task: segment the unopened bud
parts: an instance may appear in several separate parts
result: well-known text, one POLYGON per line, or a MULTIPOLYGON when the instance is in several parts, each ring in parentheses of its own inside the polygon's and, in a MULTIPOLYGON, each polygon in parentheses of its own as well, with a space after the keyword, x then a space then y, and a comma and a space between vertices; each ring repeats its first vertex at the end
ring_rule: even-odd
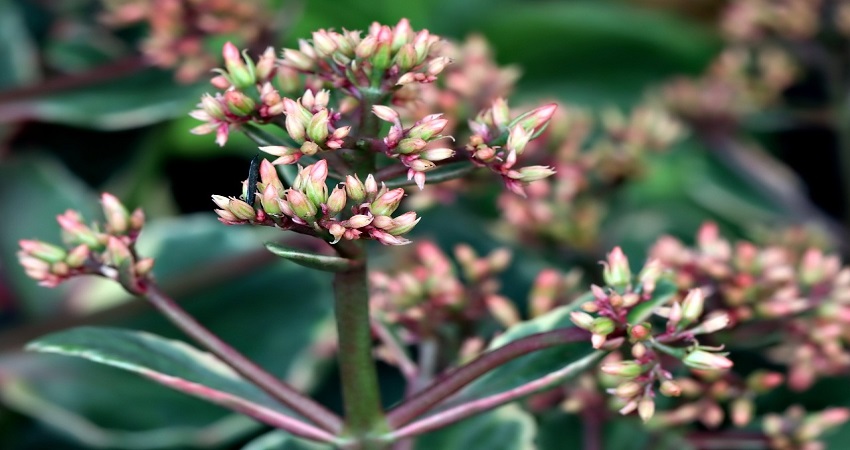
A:
MULTIPOLYGON (((415 211, 410 211, 392 220, 392 225, 385 230, 392 235, 396 236, 404 234, 408 232, 414 228, 421 218, 416 215, 415 211)), ((378 217, 384 217, 383 215, 378 217)))
POLYGON ((640 394, 643 390, 643 386, 637 382, 631 381, 626 382, 622 383, 615 388, 614 394, 618 397, 625 399, 630 399, 640 394))
POLYGON ((311 141, 321 144, 324 143, 328 136, 329 132, 328 128, 329 122, 328 109, 323 109, 315 114, 307 127, 307 135, 311 141))
POLYGON ((328 215, 332 217, 337 215, 345 208, 347 201, 347 197, 345 189, 341 188, 337 186, 332 191, 328 198, 327 202, 328 210, 328 215))
POLYGON ((708 352, 700 349, 696 349, 687 354, 683 360, 684 364, 694 369, 712 371, 725 370, 731 368, 733 364, 732 361, 721 354, 708 352))
POLYGON ((19 245, 24 252, 46 262, 57 262, 62 261, 67 257, 67 252, 62 248, 45 242, 34 240, 20 240, 19 245))
POLYGON ((413 127, 408 133, 408 137, 419 138, 428 141, 443 130, 448 125, 448 120, 441 117, 440 113, 430 116, 423 119, 420 124, 413 127))
POLYGON ((570 318, 573 323, 580 328, 587 330, 591 330, 593 324, 594 318, 590 315, 586 313, 579 311, 574 311, 570 313, 570 318))
POLYGON ((391 215, 398 207, 404 195, 404 189, 398 188, 389 191, 380 196, 370 204, 370 209, 373 215, 391 215))
POLYGON ((649 421, 653 417, 655 410, 655 406, 654 401, 650 396, 645 396, 638 402, 638 406, 637 408, 639 417, 641 418, 644 423, 649 421))
POLYGON ((698 320, 702 314, 704 306, 704 297, 701 289, 697 288, 690 291, 682 302, 682 323, 686 326, 698 320))
POLYGON ((624 286, 630 283, 631 279, 631 274, 628 260, 623 253, 620 247, 615 247, 608 255, 603 272, 603 278, 608 285, 613 286, 624 286))
POLYGON ((536 165, 521 168, 517 170, 519 176, 515 178, 523 182, 528 183, 548 178, 556 173, 554 169, 548 166, 536 165))
POLYGON ((634 361, 628 360, 626 361, 622 361, 604 364, 599 368, 603 373, 627 379, 632 379, 642 374, 644 369, 640 364, 634 361))
POLYGON ((87 245, 81 244, 72 249, 68 254, 64 260, 67 265, 71 268, 78 268, 83 266, 88 259, 91 253, 91 251, 87 245))
POLYGON ((659 389, 662 394, 669 397, 677 397, 681 395, 682 390, 680 386, 675 382, 671 380, 664 380, 661 384, 659 389))
POLYGON ((129 227, 129 213, 127 210, 116 197, 108 193, 103 193, 101 196, 101 201, 105 218, 106 218, 107 229, 110 233, 123 234, 127 232, 129 227))
POLYGON ((306 195, 299 191, 294 189, 288 189, 286 199, 292 211, 300 218, 306 220, 312 219, 318 212, 316 205, 308 199, 306 195))
POLYGON ((388 106, 380 105, 374 105, 372 108, 373 113, 382 120, 389 122, 393 124, 399 124, 400 122, 399 114, 392 108, 388 106))
POLYGON ((228 203, 227 210, 231 212, 233 215, 242 220, 252 220, 256 217, 256 213, 253 206, 239 199, 231 198, 228 203))
POLYGON ((235 115, 242 117, 248 116, 252 114, 255 108, 256 104, 251 98, 239 91, 235 91, 231 90, 226 92, 224 95, 224 99, 229 111, 235 115))
POLYGON ((135 263, 135 271, 138 276, 143 277, 148 275, 152 271, 155 261, 153 258, 144 258, 135 263))
POLYGON ((247 65, 236 46, 230 42, 226 42, 223 48, 223 57, 229 77, 233 84, 238 89, 244 89, 256 84, 256 80, 254 70, 253 63, 249 60, 247 65))
POLYGON ((366 197, 366 189, 363 183, 356 176, 348 175, 346 178, 344 185, 347 196, 355 202, 359 203, 363 201, 366 197))
POLYGON ((418 152, 423 149, 427 146, 427 142, 423 139, 419 138, 407 138, 400 140, 396 149, 397 152, 403 154, 409 154, 413 153, 418 152))

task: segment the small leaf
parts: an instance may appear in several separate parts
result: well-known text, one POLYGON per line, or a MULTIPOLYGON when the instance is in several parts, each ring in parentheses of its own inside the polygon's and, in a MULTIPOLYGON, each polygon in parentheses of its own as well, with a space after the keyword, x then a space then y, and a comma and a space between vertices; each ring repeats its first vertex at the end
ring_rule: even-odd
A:
POLYGON ((325 255, 321 255, 304 252, 283 246, 275 243, 270 242, 265 244, 266 248, 274 254, 300 265, 310 268, 331 272, 339 272, 348 270, 353 267, 353 262, 348 259, 340 257, 325 255))
POLYGON ((422 436, 416 440, 414 450, 465 450, 476 449, 499 450, 535 450, 536 423, 530 414, 515 405, 508 405, 493 411, 475 416, 463 421, 422 436))
POLYGON ((248 404, 268 411, 287 414, 292 413, 256 387, 248 383, 221 361, 212 355, 198 350, 180 341, 169 340, 149 333, 105 327, 81 327, 44 336, 26 346, 28 350, 74 356, 137 373, 164 385, 227 407, 237 404, 248 404))

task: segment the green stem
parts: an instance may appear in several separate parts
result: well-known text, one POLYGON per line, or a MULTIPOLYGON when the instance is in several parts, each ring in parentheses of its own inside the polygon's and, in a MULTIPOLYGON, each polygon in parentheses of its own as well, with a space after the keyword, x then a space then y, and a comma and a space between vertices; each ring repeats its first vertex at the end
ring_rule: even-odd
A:
MULTIPOLYGON (((380 448, 380 444, 369 442, 371 437, 379 435, 387 430, 384 414, 382 409, 376 368, 372 355, 372 344, 366 263, 346 271, 336 273, 333 280, 339 347, 338 351, 345 415, 345 432, 360 442, 362 448, 380 448)), ((361 247, 360 259, 365 261, 361 247)))

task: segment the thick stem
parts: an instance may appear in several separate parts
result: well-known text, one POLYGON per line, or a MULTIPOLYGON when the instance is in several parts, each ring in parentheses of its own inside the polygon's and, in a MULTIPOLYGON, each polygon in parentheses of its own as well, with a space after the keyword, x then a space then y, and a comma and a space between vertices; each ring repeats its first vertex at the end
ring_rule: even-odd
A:
POLYGON ((366 264, 348 271, 336 273, 334 277, 335 307, 339 343, 338 356, 340 368, 345 414, 345 427, 348 434, 364 443, 370 435, 376 434, 385 429, 384 416, 381 404, 376 368, 372 355, 372 342, 369 309, 369 301, 366 264))
POLYGON ((590 354, 579 360, 574 362, 559 370, 533 381, 501 393, 468 402, 434 414, 398 429, 384 436, 385 440, 390 442, 426 433, 449 425, 474 415, 491 410, 497 407, 555 386, 593 366, 605 353, 597 351, 590 354))
POLYGON ((479 377, 494 369, 528 353, 559 345, 584 341, 589 338, 589 333, 585 330, 576 327, 572 327, 531 335, 517 340, 496 349, 483 354, 469 363, 438 379, 427 388, 399 405, 389 412, 387 416, 388 421, 393 428, 401 427, 424 413, 479 377))
POLYGON ((185 311, 172 299, 159 290, 155 283, 143 282, 144 295, 155 308, 181 330, 240 374, 286 406, 314 423, 326 431, 336 434, 342 430, 342 423, 339 417, 316 402, 264 370, 204 327, 185 311))

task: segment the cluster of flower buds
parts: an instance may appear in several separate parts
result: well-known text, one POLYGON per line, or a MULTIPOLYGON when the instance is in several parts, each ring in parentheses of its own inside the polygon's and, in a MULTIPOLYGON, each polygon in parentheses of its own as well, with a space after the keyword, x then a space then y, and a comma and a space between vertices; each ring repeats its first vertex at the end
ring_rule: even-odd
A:
POLYGON ((558 107, 555 103, 548 104, 522 114, 514 119, 510 119, 510 110, 506 101, 500 98, 495 100, 490 107, 479 112, 475 119, 468 123, 473 134, 466 146, 473 162, 487 168, 501 176, 506 187, 511 191, 522 196, 526 195, 524 187, 534 181, 539 181, 552 175, 556 172, 552 167, 539 165, 515 168, 518 157, 522 155, 530 141, 538 136, 549 122, 558 107))
POLYGON ((118 281, 131 292, 137 292, 140 288, 138 281, 148 276, 153 266, 153 260, 149 258, 139 258, 134 249, 135 242, 145 222, 143 211, 137 209, 131 213, 111 194, 105 193, 100 196, 106 220, 104 224, 86 225, 78 212, 70 210, 56 217, 61 229, 64 246, 59 246, 36 240, 20 240, 20 249, 17 255, 28 276, 38 281, 43 286, 54 287, 63 281, 79 275, 93 274, 104 276, 118 281))
POLYGON ((784 414, 767 414, 763 420, 763 430, 769 439, 771 448, 778 450, 820 450, 825 448, 823 443, 817 440, 826 432, 846 423, 850 418, 850 409, 841 407, 828 408, 819 412, 809 413, 802 407, 797 404, 788 408, 784 414))
POLYGON ((769 349, 768 354, 776 361, 789 365, 788 383, 793 389, 802 390, 808 388, 818 376, 844 374, 850 370, 850 339, 844 331, 850 323, 850 268, 842 268, 839 257, 826 255, 816 247, 803 252, 779 246, 759 247, 749 242, 741 241, 734 246, 720 236, 717 225, 708 222, 701 228, 697 236, 697 248, 688 248, 673 237, 662 237, 651 250, 651 256, 675 273, 677 283, 683 290, 696 285, 709 286, 720 303, 717 309, 728 312, 740 333, 746 333, 747 325, 758 319, 770 320, 777 332, 783 335, 781 343, 769 349))
POLYGON ((275 167, 264 158, 259 167, 259 179, 255 187, 244 183, 243 198, 214 195, 213 200, 220 209, 216 209, 220 221, 229 225, 254 224, 278 227, 321 237, 330 237, 333 244, 341 240, 372 239, 386 245, 403 245, 411 242, 401 236, 414 228, 419 219, 413 211, 405 213, 395 218, 391 217, 400 204, 404 194, 403 188, 389 189, 383 185, 379 188, 373 176, 369 175, 364 183, 355 176, 348 175, 344 182, 329 191, 326 181, 328 176, 328 166, 326 160, 301 168, 290 188, 284 188, 275 167), (350 215, 344 219, 339 217, 350 203, 350 215), (255 204, 250 204, 247 200, 252 198, 255 204))
POLYGON ((833 26, 840 32, 847 28, 846 18, 842 19, 842 10, 846 10, 848 4, 845 0, 831 1, 787 0, 782 1, 762 0, 736 0, 729 3, 722 16, 721 27, 728 38, 737 42, 753 43, 771 37, 787 40, 804 40, 812 38, 825 27, 833 26))
POLYGON ((661 265, 653 259, 646 263, 634 282, 628 261, 620 248, 615 248, 604 263, 603 278, 608 287, 592 286, 593 300, 580 305, 581 311, 571 312, 571 319, 578 326, 591 332, 591 340, 594 348, 610 350, 624 349, 628 340, 628 360, 617 352, 601 365, 601 372, 615 379, 616 385, 608 390, 620 400, 620 413, 626 414, 636 411, 644 421, 650 420, 655 410, 655 384, 659 385, 660 392, 667 396, 679 396, 681 389, 668 369, 669 364, 664 358, 670 355, 692 371, 707 372, 722 372, 732 367, 732 363, 719 348, 700 345, 697 336, 716 332, 725 328, 730 322, 726 313, 704 315, 704 297, 701 289, 693 289, 680 301, 672 301, 668 306, 653 305, 655 315, 666 318, 666 324, 661 331, 654 330, 652 324, 634 315, 633 311, 645 308, 644 304, 652 300, 662 275, 661 265))
POLYGON ((382 140, 385 146, 384 153, 391 158, 397 158, 404 166, 408 168, 407 175, 408 180, 413 179, 421 191, 424 187, 426 172, 435 168, 437 162, 454 157, 455 151, 449 148, 431 146, 435 141, 451 136, 444 136, 440 134, 447 125, 447 120, 443 118, 441 114, 428 115, 407 128, 403 127, 398 113, 391 107, 376 104, 373 108, 373 113, 381 119, 392 124, 387 136, 382 140))
POLYGON ((357 98, 362 98, 361 88, 379 89, 386 92, 398 85, 433 82, 449 62, 449 58, 440 54, 440 38, 424 30, 415 32, 407 19, 401 19, 395 27, 372 23, 366 36, 361 37, 361 31, 345 31, 341 33, 330 30, 321 30, 314 32, 311 41, 299 40, 299 49, 283 49, 283 65, 301 72, 314 75, 357 98))
POLYGON ((609 192, 645 172, 646 154, 669 148, 684 135, 683 126, 655 105, 643 104, 626 115, 616 110, 603 111, 597 125, 589 111, 573 107, 560 106, 544 133, 526 147, 524 156, 531 163, 554 167, 556 174, 544 180, 532 183, 525 187, 527 198, 518 198, 513 195, 500 195, 499 203, 507 224, 505 231, 529 243, 555 243, 573 248, 592 250, 597 247, 600 223, 604 217, 606 199, 599 192, 609 192), (590 135, 596 136, 592 141, 587 140, 590 135))
POLYGON ((329 91, 321 90, 315 94, 308 89, 299 100, 283 99, 283 109, 286 116, 285 127, 291 139, 301 147, 269 146, 258 147, 263 151, 278 157, 271 163, 284 165, 296 163, 302 156, 311 156, 321 151, 338 149, 342 147, 343 139, 349 135, 350 126, 335 126, 342 115, 327 108, 330 97, 329 91))
POLYGON ((109 26, 124 26, 145 21, 149 26, 149 35, 143 44, 143 51, 151 63, 164 68, 177 67, 176 78, 183 82, 193 82, 215 65, 215 57, 207 53, 205 39, 209 36, 225 34, 232 35, 245 43, 254 41, 265 27, 270 25, 269 16, 263 13, 268 4, 262 0, 103 0, 106 12, 101 19, 109 26))
POLYGON ((520 321, 519 314, 510 301, 498 294, 499 284, 496 277, 507 268, 511 258, 510 252, 505 249, 498 249, 483 257, 478 256, 473 249, 465 245, 456 246, 454 255, 460 269, 461 277, 450 259, 433 242, 421 241, 414 246, 414 258, 412 267, 393 273, 374 271, 370 273, 372 310, 380 313, 384 321, 401 325, 408 335, 408 340, 415 341, 443 335, 447 327, 452 328, 452 334, 465 330, 469 331, 469 325, 489 316, 505 327, 520 321))
POLYGON ((285 107, 284 99, 271 83, 277 70, 274 50, 269 46, 255 63, 244 51, 242 55, 234 44, 228 42, 223 46, 224 69, 217 69, 218 75, 211 80, 213 86, 225 92, 213 95, 203 94, 197 110, 191 111, 190 116, 205 123, 192 129, 193 134, 203 134, 216 133, 216 141, 221 147, 225 144, 232 129, 248 122, 265 123, 284 113, 285 107))
POLYGON ((775 47, 764 46, 754 49, 732 47, 723 51, 716 59, 704 76, 695 79, 680 77, 661 87, 660 97, 671 111, 693 123, 715 125, 723 125, 735 122, 743 115, 772 104, 779 99, 783 91, 795 81, 799 72, 787 51, 775 47))
POLYGON ((693 377, 677 378, 676 383, 680 390, 677 405, 656 414, 653 419, 653 425, 660 427, 675 427, 687 425, 697 422, 710 429, 716 429, 722 425, 727 416, 735 427, 742 428, 750 425, 756 415, 755 404, 756 398, 772 391, 783 383, 784 377, 778 372, 760 371, 753 372, 743 379, 733 372, 720 373, 702 372, 695 372, 693 377))

